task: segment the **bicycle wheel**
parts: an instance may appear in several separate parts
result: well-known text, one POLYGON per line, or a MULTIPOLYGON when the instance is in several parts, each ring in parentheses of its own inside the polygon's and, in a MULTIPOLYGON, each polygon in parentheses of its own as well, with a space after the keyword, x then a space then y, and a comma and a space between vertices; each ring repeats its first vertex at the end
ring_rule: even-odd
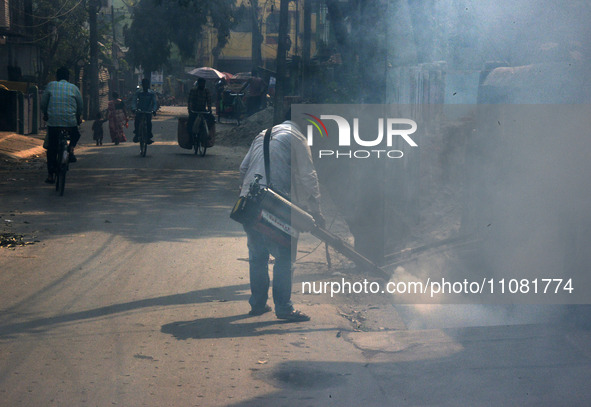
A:
POLYGON ((141 138, 140 141, 140 154, 143 158, 144 157, 146 156, 147 148, 147 144, 143 138, 141 138))
POLYGON ((67 167, 65 164, 61 164, 57 174, 56 181, 56 189, 61 197, 62 196, 63 196, 65 188, 66 176, 67 171, 67 167))
POLYGON ((201 132, 201 121, 200 116, 196 116, 195 120, 191 129, 192 133, 192 138, 194 154, 197 155, 200 153, 199 133, 201 132), (197 129, 197 131, 194 130, 197 129))
POLYGON ((199 145, 200 147, 199 138, 199 133, 195 134, 193 134, 193 148, 195 155, 199 154, 200 150, 199 145))
POLYGON ((202 157, 205 156, 207 148, 207 138, 203 129, 199 132, 199 133, 196 144, 196 153, 198 152, 202 157))
POLYGON ((140 155, 143 157, 147 156, 146 155, 147 149, 147 128, 146 119, 142 117, 142 121, 140 124, 140 129, 139 127, 140 135, 139 137, 140 141, 140 155))

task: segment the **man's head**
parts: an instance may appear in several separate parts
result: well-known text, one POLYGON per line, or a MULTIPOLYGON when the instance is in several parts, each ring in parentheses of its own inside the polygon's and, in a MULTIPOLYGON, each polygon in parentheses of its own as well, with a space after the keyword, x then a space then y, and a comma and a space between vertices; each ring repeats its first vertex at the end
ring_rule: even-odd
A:
POLYGON ((56 80, 59 81, 64 80, 69 81, 69 70, 67 67, 61 66, 56 72, 56 80))
POLYGON ((206 82, 204 78, 198 78, 197 83, 197 87, 202 89, 203 88, 205 87, 205 82, 206 82))
POLYGON ((141 82, 143 90, 146 91, 150 88, 150 83, 149 79, 145 78, 141 80, 141 82))

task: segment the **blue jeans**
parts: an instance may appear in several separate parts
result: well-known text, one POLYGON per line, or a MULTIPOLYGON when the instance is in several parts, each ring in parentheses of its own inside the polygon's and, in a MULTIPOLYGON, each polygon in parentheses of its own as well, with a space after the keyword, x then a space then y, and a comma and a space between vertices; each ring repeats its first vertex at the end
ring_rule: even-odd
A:
MULTIPOLYGON (((272 293, 275 306, 275 313, 278 315, 290 313, 294 309, 291 300, 292 278, 292 247, 283 246, 273 241, 269 238, 251 227, 244 226, 247 236, 247 244, 249 251, 249 268, 251 295, 249 302, 253 310, 262 310, 265 306, 267 302, 270 283, 268 267, 269 255, 272 254, 275 259, 275 263, 273 269, 273 289, 272 293)), ((292 239, 292 246, 297 244, 297 240, 292 239)))

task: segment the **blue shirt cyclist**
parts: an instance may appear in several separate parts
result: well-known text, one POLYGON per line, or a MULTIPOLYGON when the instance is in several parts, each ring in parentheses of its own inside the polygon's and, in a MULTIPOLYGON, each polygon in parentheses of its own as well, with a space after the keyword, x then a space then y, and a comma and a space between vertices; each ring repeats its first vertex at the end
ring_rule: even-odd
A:
POLYGON ((83 101, 79 88, 75 85, 69 82, 69 69, 66 67, 60 67, 56 72, 56 80, 49 83, 44 90, 41 100, 41 109, 43 113, 43 117, 47 124, 47 164, 48 174, 47 183, 55 183, 55 174, 58 168, 59 136, 61 129, 66 128, 70 136, 70 162, 76 162, 77 160, 74 154, 74 148, 81 137, 78 128, 83 108, 83 101))
POLYGON ((142 81, 142 89, 137 92, 132 102, 132 109, 135 113, 134 128, 134 135, 133 142, 139 142, 138 133, 139 117, 143 116, 147 122, 148 140, 148 144, 153 144, 152 123, 152 115, 156 115, 157 107, 157 100, 155 92, 150 89, 150 81, 145 77, 142 81))

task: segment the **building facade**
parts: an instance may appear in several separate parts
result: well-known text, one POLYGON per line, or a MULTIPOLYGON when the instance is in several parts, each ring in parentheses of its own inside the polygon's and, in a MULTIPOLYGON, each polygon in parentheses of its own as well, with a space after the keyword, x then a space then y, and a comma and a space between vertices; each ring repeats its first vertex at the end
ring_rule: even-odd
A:
POLYGON ((16 82, 35 82, 40 68, 40 58, 39 49, 36 43, 32 39, 26 27, 32 26, 32 0, 0 0, 0 80, 16 82))
MULTIPOLYGON (((237 6, 242 6, 244 11, 240 20, 231 32, 228 43, 222 48, 216 62, 212 52, 213 48, 217 45, 215 29, 211 27, 204 33, 204 37, 200 44, 197 59, 198 64, 204 66, 214 66, 219 70, 232 73, 249 72, 253 67, 252 57, 253 33, 259 31, 262 37, 261 49, 262 67, 271 71, 275 70, 278 40, 280 0, 259 0, 254 14, 251 1, 243 0, 237 0, 237 6)), ((310 7, 310 56, 315 55, 321 44, 328 41, 328 30, 326 16, 326 8, 323 2, 318 0, 294 0, 289 2, 288 59, 301 58, 304 50, 305 32, 305 16, 304 3, 308 3, 310 7)))

